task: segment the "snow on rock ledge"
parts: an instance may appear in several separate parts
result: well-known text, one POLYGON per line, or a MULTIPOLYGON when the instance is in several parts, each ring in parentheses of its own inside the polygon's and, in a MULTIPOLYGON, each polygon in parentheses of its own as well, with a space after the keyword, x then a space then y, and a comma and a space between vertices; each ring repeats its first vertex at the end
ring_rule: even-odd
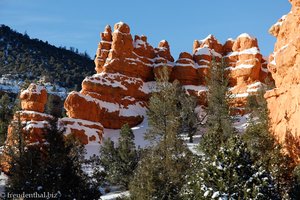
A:
POLYGON ((39 112, 44 112, 44 108, 47 101, 47 92, 45 87, 40 85, 35 84, 31 83, 27 89, 22 91, 20 95, 21 102, 21 106, 23 110, 29 110, 39 112))
POLYGON ((81 143, 85 145, 93 143, 97 143, 97 144, 101 143, 102 139, 103 132, 103 128, 102 124, 95 122, 84 120, 69 118, 63 118, 59 120, 60 127, 61 126, 65 128, 65 133, 66 135, 73 134, 81 143))
POLYGON ((242 34, 234 40, 228 40, 225 44, 221 44, 212 34, 204 39, 195 41, 193 47, 193 53, 183 52, 175 62, 170 52, 170 44, 165 40, 160 41, 158 47, 152 47, 147 41, 147 37, 143 35, 131 37, 130 28, 126 23, 121 22, 114 25, 114 31, 110 26, 106 26, 104 31, 101 35, 101 40, 98 46, 95 62, 96 74, 85 78, 82 83, 82 90, 79 92, 71 92, 64 103, 69 119, 88 121, 92 123, 100 123, 105 129, 119 129, 123 124, 128 123, 131 127, 137 125, 143 121, 147 105, 151 94, 155 89, 155 77, 159 76, 158 72, 163 66, 167 67, 170 77, 170 81, 178 80, 189 94, 196 97, 199 105, 204 106, 208 104, 206 99, 207 93, 206 80, 209 75, 212 60, 220 61, 224 56, 228 64, 226 72, 230 80, 230 87, 235 88, 231 91, 235 94, 231 104, 232 108, 236 110, 240 110, 239 114, 243 113, 246 102, 246 96, 250 93, 255 93, 256 87, 250 86, 259 83, 264 83, 264 79, 269 75, 266 65, 266 61, 261 55, 256 38, 246 34, 242 34))

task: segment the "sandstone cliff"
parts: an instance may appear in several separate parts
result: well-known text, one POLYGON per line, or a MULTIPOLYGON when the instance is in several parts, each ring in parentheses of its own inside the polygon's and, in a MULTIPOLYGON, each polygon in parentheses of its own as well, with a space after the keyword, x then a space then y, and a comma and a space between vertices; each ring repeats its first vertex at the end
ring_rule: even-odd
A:
MULTIPOLYGON (((278 137, 279 141, 284 142, 286 138, 286 134, 290 133, 299 140, 300 120, 300 108, 299 110, 300 102, 300 0, 290 0, 292 7, 291 12, 284 16, 275 24, 270 28, 269 32, 277 38, 273 54, 270 57, 270 62, 268 67, 275 81, 276 88, 266 93, 265 98, 267 99, 270 112, 271 128, 273 133, 278 137)), ((298 151, 300 150, 298 146, 298 151)))
MULTIPOLYGON (((247 96, 252 93, 255 93, 269 74, 266 65, 266 61, 260 53, 257 40, 247 34, 242 34, 235 40, 229 39, 225 44, 221 44, 212 34, 202 40, 195 40, 192 54, 185 52, 181 53, 177 61, 175 61, 170 52, 170 47, 167 41, 162 40, 156 48, 152 47, 147 41, 147 36, 138 36, 132 37, 129 26, 122 22, 115 24, 113 31, 110 26, 106 26, 104 31, 101 35, 101 40, 98 46, 95 61, 95 69, 97 73, 90 77, 86 77, 82 83, 82 90, 79 92, 71 92, 65 102, 65 107, 69 118, 62 121, 69 121, 84 120, 85 123, 90 123, 102 132, 102 125, 106 128, 119 129, 123 124, 127 123, 131 126, 135 126, 143 121, 148 100, 155 84, 154 77, 158 75, 158 70, 164 66, 168 67, 171 81, 177 79, 181 83, 188 93, 197 97, 199 105, 206 105, 206 91, 207 93, 206 81, 211 63, 213 58, 219 61, 224 57, 229 66, 225 69, 230 79, 230 84, 232 95, 231 106, 234 114, 243 114, 247 96)), ((81 125, 76 124, 77 130, 84 130, 81 125)), ((74 131, 74 127, 69 123, 70 132, 74 131)))
POLYGON ((165 40, 160 43, 158 48, 154 48, 148 44, 146 36, 135 36, 134 41, 131 35, 129 26, 120 22, 114 26, 113 33, 109 25, 101 35, 102 40, 99 44, 95 61, 96 69, 97 73, 90 77, 86 77, 82 84, 82 90, 79 92, 72 92, 67 98, 65 102, 65 107, 70 118, 81 119, 96 123, 100 123, 106 128, 112 128, 116 129, 120 128, 123 124, 127 123, 131 126, 141 123, 144 117, 146 105, 150 95, 151 89, 154 79, 155 68, 166 65, 172 66, 173 58, 170 54, 169 45, 165 40))

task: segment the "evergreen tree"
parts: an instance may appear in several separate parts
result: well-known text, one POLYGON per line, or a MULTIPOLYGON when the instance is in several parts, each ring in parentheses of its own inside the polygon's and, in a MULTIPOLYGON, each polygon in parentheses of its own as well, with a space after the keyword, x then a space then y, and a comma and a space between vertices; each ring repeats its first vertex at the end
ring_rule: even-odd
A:
POLYGON ((189 138, 189 142, 192 143, 193 141, 193 137, 195 134, 198 128, 199 119, 195 110, 197 103, 195 98, 189 95, 182 89, 181 93, 180 91, 178 96, 179 104, 178 102, 180 113, 180 121, 179 134, 183 134, 188 136, 189 138))
POLYGON ((109 182, 109 179, 114 179, 115 174, 116 164, 115 164, 118 159, 117 157, 118 157, 117 151, 114 145, 114 142, 109 138, 104 140, 102 146, 100 147, 99 156, 98 160, 96 160, 103 169, 103 170, 100 168, 99 167, 97 171, 94 172, 96 173, 95 175, 97 180, 102 180, 100 184, 105 182, 109 182))
POLYGON ((207 99, 208 103, 207 114, 207 119, 206 123, 207 131, 202 137, 199 144, 199 149, 207 155, 212 156, 219 147, 224 142, 234 133, 234 129, 232 125, 232 121, 229 112, 230 112, 228 102, 229 97, 228 84, 228 79, 225 74, 225 69, 226 65, 223 59, 222 62, 217 62, 213 59, 210 70, 210 76, 208 79, 208 94, 207 99))
POLYGON ((63 102, 60 98, 60 97, 55 95, 49 94, 51 95, 48 95, 47 103, 46 105, 45 112, 57 118, 62 117, 62 114, 63 102))
POLYGON ((22 192, 31 193, 38 191, 39 187, 44 181, 43 176, 44 172, 43 163, 42 157, 40 152, 38 146, 27 146, 26 144, 28 143, 27 138, 28 134, 24 130, 20 120, 12 123, 13 128, 9 140, 10 144, 5 150, 5 157, 10 167, 10 175, 8 179, 7 183, 5 187, 5 191, 10 193, 21 194, 22 192))
MULTIPOLYGON (((247 110, 250 114, 249 124, 243 136, 244 139, 247 143, 251 152, 253 157, 258 160, 261 159, 269 159, 275 146, 276 141, 274 137, 270 134, 269 130, 269 126, 268 113, 267 103, 263 96, 264 94, 264 90, 259 90, 257 95, 249 96, 247 100, 247 110)), ((261 162, 265 163, 264 161, 261 162)))
POLYGON ((82 167, 85 161, 84 156, 85 153, 83 145, 71 135, 65 138, 64 135, 64 130, 58 128, 57 124, 57 120, 50 121, 50 126, 46 129, 45 134, 47 144, 46 149, 47 155, 46 159, 45 172, 45 180, 47 180, 43 186, 43 191, 50 191, 54 193, 59 193, 62 199, 97 199, 100 194, 97 188, 94 188, 87 175, 83 170, 82 167))
POLYGON ((256 162, 257 165, 262 165, 267 171, 271 173, 274 179, 276 186, 277 191, 281 196, 282 198, 286 198, 288 194, 291 189, 292 181, 293 180, 292 175, 295 165, 292 158, 287 154, 283 154, 283 147, 278 143, 274 137, 269 131, 269 123, 267 103, 264 97, 264 88, 260 89, 257 95, 251 96, 248 99, 248 104, 247 109, 250 114, 250 121, 248 126, 243 137, 248 146, 252 156, 256 162))
POLYGON ((98 175, 97 179, 103 183, 105 181, 113 185, 121 185, 124 189, 128 189, 128 185, 131 179, 132 179, 133 173, 137 166, 139 159, 139 154, 135 146, 134 139, 134 135, 131 129, 128 124, 122 126, 120 132, 120 136, 118 140, 118 144, 116 148, 114 145, 114 142, 109 139, 105 140, 100 150, 99 164, 103 167, 104 171, 95 171, 98 175))
POLYGON ((69 138, 64 138, 64 131, 57 128, 57 120, 50 121, 50 126, 46 128, 44 133, 45 139, 42 143, 36 144, 31 144, 27 141, 26 136, 31 134, 25 134, 20 122, 14 129, 14 134, 17 139, 14 139, 14 145, 10 145, 9 157, 11 161, 10 163, 11 167, 10 174, 6 188, 6 192, 17 193, 32 193, 36 192, 40 193, 47 192, 55 194, 58 194, 59 199, 89 199, 87 200, 97 199, 100 195, 99 191, 90 182, 87 175, 83 171, 82 166, 84 158, 83 150, 83 146, 78 144, 76 140, 69 138))
POLYGON ((293 200, 298 200, 300 196, 300 165, 298 165, 295 169, 293 175, 293 179, 294 179, 293 181, 292 188, 290 192, 290 198, 293 200))
POLYGON ((160 199, 164 200, 169 199, 179 199, 178 195, 184 181, 186 171, 189 166, 190 153, 180 137, 179 132, 181 125, 181 118, 180 111, 181 107, 179 98, 182 91, 177 82, 171 83, 168 82, 168 73, 166 69, 163 69, 157 82, 157 93, 153 94, 150 99, 148 111, 147 112, 149 124, 149 129, 145 137, 152 142, 153 146, 144 153, 130 185, 130 194, 132 199, 137 199, 141 200, 146 199, 160 199))
POLYGON ((262 199, 273 199, 271 200, 281 199, 279 195, 276 192, 276 187, 272 176, 261 166, 256 165, 246 145, 238 135, 231 138, 218 149, 213 157, 200 156, 199 160, 194 163, 194 167, 187 178, 187 183, 181 193, 183 199, 262 199))
POLYGON ((8 126, 12 117, 12 110, 11 101, 8 95, 6 93, 1 97, 0 102, 0 145, 1 143, 2 145, 6 138, 6 134, 7 132, 8 126))
POLYGON ((118 156, 117 167, 119 176, 116 176, 115 184, 116 183, 117 183, 128 189, 128 185, 131 179, 132 179, 133 173, 137 166, 139 159, 138 151, 136 149, 134 141, 134 135, 131 129, 128 124, 126 124, 122 126, 118 143, 117 152, 118 156))

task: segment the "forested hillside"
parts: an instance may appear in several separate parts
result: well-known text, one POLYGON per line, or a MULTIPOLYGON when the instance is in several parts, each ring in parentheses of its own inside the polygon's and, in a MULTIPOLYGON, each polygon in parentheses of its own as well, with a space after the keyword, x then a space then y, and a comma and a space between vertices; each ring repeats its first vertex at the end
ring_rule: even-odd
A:
POLYGON ((9 77, 13 77, 14 79, 29 80, 37 80, 44 76, 46 82, 50 82, 66 88, 75 88, 80 86, 82 80, 86 76, 91 74, 94 70, 94 63, 87 53, 79 53, 78 50, 72 47, 68 50, 64 47, 56 47, 46 42, 36 39, 31 39, 26 33, 24 34, 19 33, 4 25, 0 25, 0 76, 10 74, 9 77))

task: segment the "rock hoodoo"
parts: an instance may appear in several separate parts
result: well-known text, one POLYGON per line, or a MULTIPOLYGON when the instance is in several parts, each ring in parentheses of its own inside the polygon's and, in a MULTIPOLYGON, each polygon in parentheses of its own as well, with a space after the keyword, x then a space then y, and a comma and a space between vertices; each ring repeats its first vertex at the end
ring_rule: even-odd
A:
POLYGON ((65 107, 70 118, 81 119, 96 123, 100 123, 107 128, 120 128, 123 124, 128 123, 131 127, 142 122, 145 111, 146 103, 149 98, 149 94, 148 81, 153 81, 154 77, 152 68, 153 60, 155 57, 155 49, 148 44, 146 36, 136 37, 134 41, 131 36, 129 26, 123 23, 117 23, 112 34, 108 25, 105 30, 101 35, 102 40, 97 51, 97 56, 95 60, 97 74, 85 78, 82 84, 82 90, 79 92, 74 92, 70 93, 65 102, 65 107), (109 43, 106 38, 113 38, 109 43), (106 46, 102 44, 110 44, 106 46), (105 52, 108 52, 107 57, 105 52))
POLYGON ((175 62, 170 52, 170 47, 167 41, 162 40, 156 48, 152 47, 147 41, 147 36, 138 36, 132 37, 129 26, 122 22, 115 24, 113 32, 110 26, 106 26, 104 31, 101 35, 101 40, 98 46, 95 61, 95 68, 97 73, 90 77, 86 77, 82 83, 82 90, 79 92, 71 92, 65 102, 65 108, 69 117, 61 120, 67 121, 70 132, 77 132, 73 129, 84 131, 83 123, 89 124, 98 128, 100 136, 103 129, 102 127, 116 129, 120 128, 123 124, 127 123, 132 127, 142 122, 149 97, 155 84, 154 77, 158 75, 158 70, 164 66, 168 67, 171 81, 177 79, 190 94, 197 97, 199 105, 206 105, 206 80, 213 57, 220 62, 222 57, 226 59, 228 66, 226 69, 230 78, 230 87, 233 94, 232 99, 232 108, 235 114, 243 114, 246 98, 249 94, 256 92, 268 75, 268 71, 266 67, 266 61, 262 56, 259 50, 257 40, 247 34, 242 34, 235 40, 230 39, 223 46, 212 34, 203 40, 195 40, 193 47, 193 54, 182 52, 175 62))
POLYGON ((300 108, 299 110, 300 102, 300 0, 290 0, 292 7, 291 12, 284 16, 275 24, 270 28, 269 32, 277 38, 274 51, 270 56, 269 70, 270 70, 275 81, 276 88, 266 93, 265 97, 267 100, 270 113, 270 120, 272 132, 278 137, 279 141, 284 142, 286 138, 286 133, 289 132, 299 140, 300 120, 300 108))
POLYGON ((8 128, 7 140, 6 144, 10 144, 12 141, 12 135, 15 127, 13 125, 18 123, 20 120, 24 133, 29 137, 26 137, 27 141, 25 142, 29 143, 43 143, 44 137, 43 133, 43 129, 48 125, 48 121, 52 119, 52 116, 44 113, 45 106, 47 102, 47 92, 44 86, 39 85, 31 83, 27 89, 22 91, 20 95, 21 105, 21 110, 16 112, 10 126, 8 128))
POLYGON ((16 112, 8 128, 7 136, 3 150, 3 156, 0 164, 1 168, 4 172, 8 173, 10 169, 10 165, 9 162, 11 157, 5 153, 10 151, 9 148, 14 146, 18 144, 17 138, 18 139, 20 135, 16 135, 21 133, 23 138, 26 145, 36 146, 39 147, 44 144, 45 140, 44 133, 44 128, 49 124, 49 120, 51 120, 53 116, 43 113, 44 109, 47 102, 47 92, 44 86, 42 86, 35 84, 31 84, 27 89, 22 91, 20 95, 21 105, 21 110, 16 112), (21 132, 16 132, 19 128, 21 132))

